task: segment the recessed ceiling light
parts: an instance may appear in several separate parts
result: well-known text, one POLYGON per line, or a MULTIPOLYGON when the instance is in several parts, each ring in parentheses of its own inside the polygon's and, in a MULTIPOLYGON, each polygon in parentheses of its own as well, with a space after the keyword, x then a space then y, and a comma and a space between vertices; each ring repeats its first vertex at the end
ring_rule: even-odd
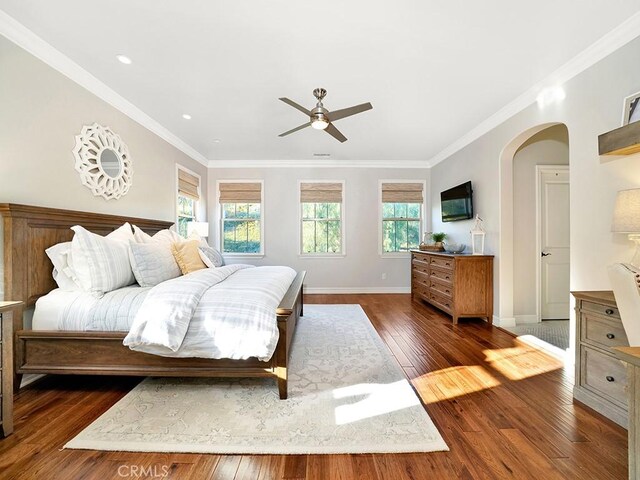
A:
POLYGON ((213 139, 213 143, 221 143, 221 140, 219 139, 213 139))
POLYGON ((124 55, 120 54, 115 57, 122 63, 128 65, 132 64, 132 60, 128 57, 124 55))
POLYGON ((192 118, 191 115, 187 114, 183 114, 182 117, 182 118, 186 120, 190 120, 192 118))

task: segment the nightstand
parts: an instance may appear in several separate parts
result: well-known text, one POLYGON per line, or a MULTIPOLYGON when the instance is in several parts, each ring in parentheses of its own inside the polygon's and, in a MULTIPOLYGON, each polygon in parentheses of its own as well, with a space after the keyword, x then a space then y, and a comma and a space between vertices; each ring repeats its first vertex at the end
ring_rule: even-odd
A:
POLYGON ((13 432, 13 309, 23 303, 19 302, 0 301, 0 354, 1 358, 0 367, 0 401, 1 405, 0 414, 0 425, 3 436, 7 436, 13 432))

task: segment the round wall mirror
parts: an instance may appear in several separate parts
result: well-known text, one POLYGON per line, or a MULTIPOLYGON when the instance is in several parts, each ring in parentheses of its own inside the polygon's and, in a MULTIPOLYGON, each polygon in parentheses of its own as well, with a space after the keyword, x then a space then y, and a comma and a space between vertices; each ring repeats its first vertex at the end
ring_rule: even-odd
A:
POLYGON ((112 132, 109 128, 96 124, 83 126, 81 134, 76 136, 76 143, 73 153, 76 161, 75 168, 80 175, 82 183, 86 186, 97 196, 101 196, 106 199, 118 199, 127 193, 132 184, 133 171, 128 148, 118 135, 112 132))
POLYGON ((102 151, 100 155, 100 165, 103 171, 110 177, 114 179, 118 177, 122 169, 122 165, 119 157, 115 151, 107 148, 102 151))

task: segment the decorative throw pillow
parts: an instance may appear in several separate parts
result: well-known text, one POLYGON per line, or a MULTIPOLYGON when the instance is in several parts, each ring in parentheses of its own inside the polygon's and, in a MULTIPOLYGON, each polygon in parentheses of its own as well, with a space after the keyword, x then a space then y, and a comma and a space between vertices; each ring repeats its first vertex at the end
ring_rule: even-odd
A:
POLYGON ((196 240, 189 240, 191 241, 173 243, 171 247, 174 256, 183 274, 187 274, 207 267, 200 257, 198 248, 199 242, 196 240))
POLYGON ((129 253, 131 265, 135 278, 138 284, 143 287, 152 287, 164 281, 175 278, 181 275, 181 270, 173 254, 170 246, 163 243, 151 243, 143 244, 132 242, 129 245, 129 253))
POLYGON ((74 291, 81 290, 80 285, 73 279, 73 274, 70 270, 68 259, 71 248, 71 242, 63 242, 52 246, 45 250, 45 252, 54 266, 52 274, 55 281, 60 289, 66 291, 74 291))
POLYGON ((92 233, 80 226, 75 226, 71 228, 75 233, 71 243, 69 262, 75 275, 74 280, 80 285, 82 289, 97 296, 101 296, 105 293, 131 284, 136 281, 129 261, 128 246, 125 242, 108 237, 105 237, 92 233))
POLYGON ((217 249, 207 246, 208 247, 199 246, 198 250, 199 250, 200 257, 205 264, 209 268, 213 268, 220 267, 224 265, 224 259, 221 254, 217 249))
POLYGON ((168 229, 163 230, 159 231, 152 236, 149 235, 138 227, 134 225, 133 228, 134 232, 133 234, 134 240, 138 243, 164 243, 168 245, 175 242, 182 242, 186 240, 176 232, 168 229))

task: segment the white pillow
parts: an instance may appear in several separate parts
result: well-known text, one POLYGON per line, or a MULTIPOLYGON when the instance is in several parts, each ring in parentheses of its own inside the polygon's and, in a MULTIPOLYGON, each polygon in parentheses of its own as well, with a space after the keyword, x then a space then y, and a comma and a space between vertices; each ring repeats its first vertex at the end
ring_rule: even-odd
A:
POLYGON ((168 229, 163 230, 159 231, 152 236, 149 235, 138 227, 134 225, 133 228, 134 232, 133 236, 135 241, 138 243, 164 243, 170 245, 175 242, 180 242, 186 240, 177 233, 168 229))
POLYGON ((129 253, 131 265, 136 280, 141 287, 152 287, 164 281, 175 278, 181 275, 181 271, 177 263, 171 250, 170 244, 165 244, 161 242, 147 243, 146 244, 131 242, 129 245, 129 253))
POLYGON ((135 241, 131 225, 127 222, 117 229, 109 233, 106 237, 110 239, 123 242, 128 245, 129 241, 135 241))
POLYGON ((106 237, 92 233, 80 226, 75 226, 71 228, 75 233, 71 243, 71 253, 69 262, 75 275, 75 279, 82 289, 97 296, 101 296, 105 293, 131 284, 136 281, 130 264, 127 243, 113 238, 121 238, 121 234, 114 232, 106 237))
POLYGON ((205 264, 209 268, 213 268, 220 267, 224 265, 224 260, 222 256, 218 250, 211 247, 204 247, 200 246, 198 250, 200 257, 205 264))
POLYGON ((60 289, 66 291, 74 291, 81 290, 80 286, 73 278, 73 274, 70 275, 70 269, 68 259, 71 247, 71 242, 64 242, 52 246, 45 250, 45 252, 54 266, 52 274, 55 281, 60 289))

